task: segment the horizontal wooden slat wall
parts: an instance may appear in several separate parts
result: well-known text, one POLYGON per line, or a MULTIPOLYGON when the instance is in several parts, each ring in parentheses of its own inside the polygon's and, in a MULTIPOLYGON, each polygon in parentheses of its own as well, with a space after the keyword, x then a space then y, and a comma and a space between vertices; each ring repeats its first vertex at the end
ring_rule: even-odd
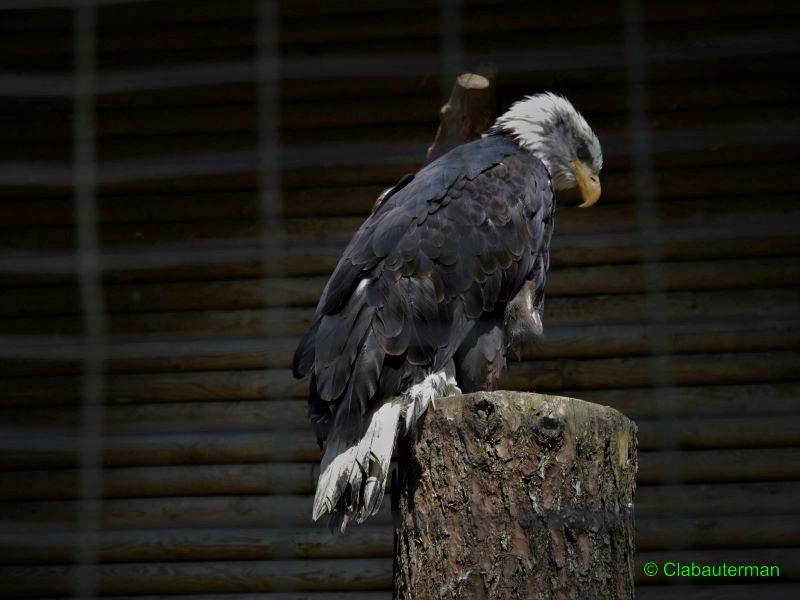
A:
MULTIPOLYGON (((338 255, 383 188, 420 165, 435 130, 444 89, 440 3, 435 0, 284 2, 279 8, 280 229, 261 225, 259 174, 259 91, 253 77, 259 27, 256 6, 244 1, 195 3, 182 0, 101 4, 97 11, 97 86, 98 222, 109 338, 102 460, 104 467, 98 545, 100 594, 114 597, 383 599, 391 597, 392 541, 389 508, 345 537, 332 537, 309 518, 320 453, 305 420, 305 386, 290 377, 290 356, 338 255)), ((496 64, 499 109, 525 94, 548 88, 569 96, 597 130, 606 151, 602 202, 587 212, 564 203, 557 216, 544 338, 508 368, 503 387, 570 395, 618 407, 640 426, 640 471, 636 505, 638 566, 650 561, 777 563, 780 579, 670 582, 636 573, 641 598, 780 598, 800 595, 800 359, 800 215, 797 178, 800 112, 794 80, 798 76, 800 5, 792 2, 731 0, 691 3, 643 2, 648 103, 657 191, 656 231, 642 230, 630 153, 628 82, 621 5, 583 1, 562 8, 515 0, 464 0, 458 29, 467 67, 496 64), (654 251, 664 290, 655 316, 651 284, 654 251)), ((0 543, 0 589, 9 597, 67 597, 73 591, 78 536, 83 325, 75 265, 76 236, 73 195, 72 9, 61 7, 0 11, 0 543)))

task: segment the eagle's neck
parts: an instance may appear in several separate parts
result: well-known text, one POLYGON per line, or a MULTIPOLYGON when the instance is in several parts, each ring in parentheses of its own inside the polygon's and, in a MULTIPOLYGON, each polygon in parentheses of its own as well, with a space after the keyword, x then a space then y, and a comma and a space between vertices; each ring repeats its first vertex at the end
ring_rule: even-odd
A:
POLYGON ((547 143, 546 136, 542 135, 539 131, 544 131, 544 128, 534 128, 531 124, 507 122, 501 124, 498 120, 487 135, 494 135, 506 137, 510 139, 523 150, 532 154, 542 161, 552 175, 553 169, 551 158, 552 154, 552 150, 547 143))

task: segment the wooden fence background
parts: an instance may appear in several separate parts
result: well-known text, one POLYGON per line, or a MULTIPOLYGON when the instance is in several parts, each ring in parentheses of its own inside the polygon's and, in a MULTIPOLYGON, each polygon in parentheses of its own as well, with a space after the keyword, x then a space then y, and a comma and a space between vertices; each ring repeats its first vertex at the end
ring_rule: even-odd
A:
MULTIPOLYGON (((605 145, 604 198, 592 211, 559 210, 543 342, 508 369, 504 388, 558 393, 614 405, 640 426, 640 472, 636 506, 638 561, 779 563, 780 579, 704 581, 683 589, 637 571, 640 598, 760 598, 800 595, 800 361, 800 286, 798 198, 800 3, 771 1, 645 2, 639 31, 623 25, 636 3, 574 2, 567 6, 512 0, 283 2, 274 23, 249 1, 194 2, 182 1, 100 5, 96 20, 98 219, 109 340, 104 418, 99 583, 101 595, 128 597, 382 599, 390 597, 392 540, 388 508, 366 525, 336 539, 308 520, 320 455, 304 416, 305 383, 290 379, 290 355, 340 251, 384 187, 419 166, 436 129, 438 109, 458 67, 496 64, 499 109, 527 93, 549 88, 565 94, 583 111, 605 145), (630 103, 637 97, 631 74, 646 92, 656 191, 655 210, 649 210, 632 171, 630 103), (280 59, 278 84, 255 84, 257 53, 266 72, 280 59), (281 158, 279 173, 258 167, 265 154, 281 158), (632 58, 637 31, 646 48, 632 58), (273 124, 280 133, 279 145, 268 135, 273 124)), ((84 319, 75 268, 77 243, 73 188, 73 9, 0 10, 0 499, 0 591, 8 597, 65 597, 72 593, 76 570, 84 319)))

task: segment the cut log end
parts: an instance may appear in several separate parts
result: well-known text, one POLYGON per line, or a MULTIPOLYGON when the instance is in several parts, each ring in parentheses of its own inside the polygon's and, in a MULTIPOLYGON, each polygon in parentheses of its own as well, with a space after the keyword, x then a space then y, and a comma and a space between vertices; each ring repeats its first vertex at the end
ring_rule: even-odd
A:
POLYGON ((463 73, 457 77, 457 85, 465 90, 470 89, 487 89, 490 85, 490 80, 481 75, 473 73, 463 73))
POLYGON ((569 398, 512 392, 487 392, 441 399, 413 430, 401 451, 395 562, 395 591, 398 598, 436 597, 441 598, 632 597, 634 562, 633 505, 636 471, 636 426, 614 409, 569 398))

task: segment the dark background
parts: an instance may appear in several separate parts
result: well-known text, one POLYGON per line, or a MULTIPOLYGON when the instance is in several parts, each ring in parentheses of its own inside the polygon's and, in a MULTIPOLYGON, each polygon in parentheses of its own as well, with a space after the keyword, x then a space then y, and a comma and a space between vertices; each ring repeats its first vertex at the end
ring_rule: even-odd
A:
POLYGON ((525 94, 547 89, 566 94, 590 121, 605 148, 604 197, 591 211, 563 206, 557 216, 543 340, 507 371, 503 387, 567 395, 613 405, 638 422, 640 433, 636 576, 640 598, 779 598, 800 595, 800 445, 798 143, 799 3, 766 1, 652 2, 413 1, 231 2, 100 2, 75 8, 68 2, 13 2, 0 5, 0 592, 15 597, 116 595, 129 597, 383 599, 391 595, 392 539, 388 501, 379 517, 337 539, 308 519, 320 455, 305 419, 305 383, 290 378, 290 356, 341 250, 382 189, 421 164, 456 73, 491 63, 496 69, 498 111, 525 94), (780 579, 667 582, 641 574, 644 561, 778 563, 780 579))

